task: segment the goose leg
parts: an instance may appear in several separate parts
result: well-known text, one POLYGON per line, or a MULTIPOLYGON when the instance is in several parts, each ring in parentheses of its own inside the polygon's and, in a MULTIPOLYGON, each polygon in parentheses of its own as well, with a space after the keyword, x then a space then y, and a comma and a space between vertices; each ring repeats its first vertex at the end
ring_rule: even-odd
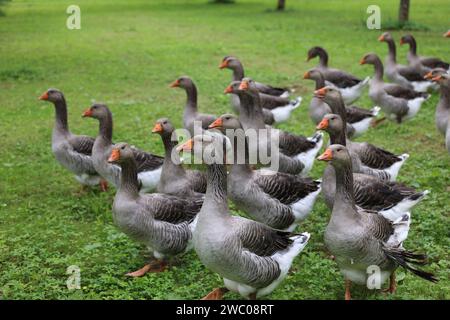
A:
POLYGON ((202 300, 222 300, 224 294, 229 291, 227 288, 223 287, 221 288, 216 288, 201 299, 202 300))
POLYGON ((346 279, 345 282, 345 300, 347 301, 351 300, 351 295, 350 291, 351 285, 351 281, 346 279))
POLYGON ((150 262, 152 263, 147 264, 143 267, 140 269, 126 274, 127 276, 136 277, 140 277, 144 275, 149 272, 160 272, 164 271, 167 267, 167 263, 161 260, 157 260, 155 261, 150 262))
POLYGON ((383 122, 388 118, 384 117, 373 121, 372 120, 371 127, 374 128, 380 124, 381 123, 383 122))
POLYGON ((106 180, 102 179, 101 179, 99 184, 100 188, 100 189, 102 192, 106 192, 108 189, 108 184, 106 180))
POLYGON ((390 279, 389 288, 385 290, 383 291, 388 293, 392 294, 396 292, 396 280, 395 271, 390 275, 390 279))
POLYGON ((256 294, 256 292, 253 293, 249 295, 249 300, 256 300, 257 299, 256 294))

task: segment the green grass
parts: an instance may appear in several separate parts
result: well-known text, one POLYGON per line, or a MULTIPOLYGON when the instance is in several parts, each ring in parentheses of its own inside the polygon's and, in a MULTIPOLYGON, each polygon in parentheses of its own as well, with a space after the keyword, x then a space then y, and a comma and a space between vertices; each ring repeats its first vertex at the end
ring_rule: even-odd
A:
MULTIPOLYGON (((1 7, 6 16, 0 17, 0 141, 0 299, 197 299, 221 283, 220 277, 204 268, 193 252, 177 258, 169 271, 136 279, 125 278, 125 273, 145 264, 145 251, 115 229, 111 217, 111 208, 114 192, 102 193, 94 191, 79 195, 79 186, 69 173, 57 164, 51 152, 50 141, 54 112, 51 104, 39 102, 36 98, 48 87, 57 87, 64 92, 69 105, 69 123, 73 132, 96 135, 97 125, 94 121, 81 119, 81 112, 94 101, 107 102, 115 116, 114 141, 127 141, 152 152, 163 153, 159 137, 150 134, 154 120, 167 115, 179 127, 185 98, 183 92, 167 88, 178 75, 189 74, 199 86, 199 104, 202 111, 218 114, 230 111, 228 97, 221 94, 231 78, 229 71, 220 71, 217 67, 223 56, 232 54, 241 58, 249 75, 261 81, 294 87, 305 99, 300 110, 281 128, 310 136, 315 130, 306 113, 314 83, 301 79, 304 72, 317 62, 305 63, 306 52, 312 45, 322 45, 330 52, 330 64, 363 77, 372 74, 372 68, 358 65, 359 58, 372 50, 384 56, 388 48, 376 40, 381 31, 367 29, 360 23, 366 16, 365 9, 374 1, 287 1, 287 11, 282 13, 273 12, 274 0, 239 0, 233 5, 212 5, 206 0, 185 1, 111 0, 92 1, 79 0, 82 13, 82 29, 69 31, 65 28, 66 8, 74 1, 12 1, 1 7), (81 290, 69 291, 66 287, 66 267, 77 264, 81 269, 81 290)), ((416 118, 400 126, 393 123, 386 123, 364 135, 363 139, 398 153, 408 152, 412 155, 401 171, 399 180, 420 189, 431 189, 431 193, 414 211, 410 235, 404 246, 410 249, 424 251, 430 255, 430 268, 442 281, 433 285, 399 269, 399 292, 391 296, 355 288, 353 297, 361 299, 449 299, 449 258, 450 158, 434 125, 434 108, 439 98, 435 94, 424 106, 416 118)), ((310 243, 293 265, 293 271, 269 298, 275 299, 343 299, 343 280, 334 262, 330 260, 324 246, 323 235, 330 213, 320 199, 308 220, 298 228, 313 234, 310 243)), ((447 0, 417 0, 412 3, 411 20, 427 26, 428 31, 414 31, 421 54, 450 59, 449 43, 441 35, 447 29, 450 10, 447 0)), ((378 1, 384 20, 395 19, 397 7, 390 0, 378 1)), ((312 174, 313 178, 321 175, 324 165, 316 163, 312 174)), ((366 94, 357 104, 370 108, 371 104, 366 94)), ((402 64, 407 50, 401 47, 398 51, 402 64)), ((402 33, 392 32, 397 42, 402 33)), ((239 298, 234 294, 228 294, 226 298, 239 298)))

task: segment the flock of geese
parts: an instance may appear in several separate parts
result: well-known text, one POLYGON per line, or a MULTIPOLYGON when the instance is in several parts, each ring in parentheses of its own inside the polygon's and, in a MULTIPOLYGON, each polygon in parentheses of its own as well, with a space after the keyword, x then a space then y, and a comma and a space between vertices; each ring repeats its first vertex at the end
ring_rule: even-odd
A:
POLYGON ((132 239, 147 246, 155 258, 138 271, 127 274, 134 277, 165 270, 168 266, 168 258, 183 253, 193 247, 202 263, 223 278, 225 287, 213 289, 204 299, 220 299, 230 289, 246 298, 254 299, 271 293, 287 275, 294 258, 306 247, 310 233, 293 233, 297 225, 308 217, 320 192, 332 214, 324 235, 325 243, 345 278, 345 298, 350 300, 350 283, 365 285, 369 266, 378 266, 381 284, 390 279, 389 290, 392 294, 396 290, 395 270, 400 266, 429 281, 438 281, 434 275, 421 269, 426 262, 426 255, 407 251, 403 246, 411 221, 411 210, 429 191, 420 191, 395 181, 409 154, 397 155, 369 143, 351 141, 384 119, 375 119, 381 110, 391 120, 400 123, 415 116, 431 91, 440 90, 440 99, 436 109, 436 126, 446 136, 447 146, 450 150, 450 83, 449 64, 437 58, 417 56, 417 43, 411 35, 402 36, 400 44, 409 44, 408 65, 397 64, 395 43, 390 33, 383 33, 378 40, 387 43, 389 51, 384 65, 375 53, 366 54, 359 63, 374 65, 374 77, 361 79, 343 71, 328 67, 328 53, 322 47, 313 47, 308 52, 308 60, 319 57, 319 65, 304 74, 304 78, 314 80, 316 88, 309 109, 310 116, 320 132, 308 137, 276 129, 272 125, 288 120, 291 114, 302 102, 301 98, 289 98, 289 90, 266 85, 245 76, 242 63, 234 56, 224 57, 219 68, 233 71, 232 81, 225 90, 237 115, 227 114, 217 116, 199 113, 197 109, 197 88, 188 76, 179 77, 170 87, 185 89, 187 96, 183 117, 183 127, 193 134, 196 124, 201 124, 200 133, 180 144, 175 138, 175 128, 167 117, 157 120, 151 132, 160 135, 165 151, 164 157, 148 153, 126 143, 113 143, 113 116, 105 104, 94 103, 82 116, 98 120, 99 130, 96 138, 70 133, 68 126, 66 101, 62 92, 56 89, 48 89, 38 99, 53 102, 56 115, 52 138, 52 150, 58 162, 74 174, 82 185, 98 185, 105 191, 110 184, 117 188, 112 210, 115 224, 132 239), (227 156, 231 150, 235 159, 239 152, 236 138, 229 138, 226 132, 266 129, 269 135, 251 143, 244 139, 245 161, 217 161, 217 155, 206 152, 211 146, 220 146, 227 156), (279 169, 276 173, 249 162, 249 156, 268 146, 275 135, 279 138, 279 169), (205 170, 191 170, 182 165, 182 153, 192 153, 196 147, 205 152, 193 154, 205 163, 205 170), (368 85, 370 98, 377 106, 370 110, 351 105, 368 85), (320 181, 307 176, 316 160, 329 162, 320 181), (250 218, 231 215, 228 205, 229 199, 250 218), (323 131, 329 134, 330 144, 324 153, 317 157, 323 143, 323 131), (392 82, 384 83, 384 75, 392 82))

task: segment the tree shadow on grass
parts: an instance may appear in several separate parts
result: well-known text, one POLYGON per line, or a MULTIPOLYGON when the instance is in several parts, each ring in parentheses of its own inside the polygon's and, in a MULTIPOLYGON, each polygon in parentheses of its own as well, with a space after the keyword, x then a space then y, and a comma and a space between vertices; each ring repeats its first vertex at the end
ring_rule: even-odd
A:
POLYGON ((5 16, 5 12, 3 11, 1 7, 5 5, 6 3, 10 1, 11 0, 0 0, 0 17, 1 17, 5 16))

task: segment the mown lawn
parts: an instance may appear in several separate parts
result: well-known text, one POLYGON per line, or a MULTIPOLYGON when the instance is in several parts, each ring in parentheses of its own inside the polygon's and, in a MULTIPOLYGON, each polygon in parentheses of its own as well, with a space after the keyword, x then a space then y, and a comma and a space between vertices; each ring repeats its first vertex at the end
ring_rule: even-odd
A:
MULTIPOLYGON (((372 68, 359 66, 358 61, 367 52, 374 51, 385 57, 386 45, 376 41, 380 31, 365 29, 366 7, 376 2, 381 7, 383 20, 396 18, 397 1, 388 0, 378 1, 287 1, 287 12, 274 13, 275 0, 238 0, 236 5, 213 5, 204 0, 177 1, 119 0, 76 1, 82 12, 82 30, 66 30, 66 8, 74 1, 10 1, 1 8, 5 14, 0 19, 0 299, 198 299, 222 282, 219 276, 206 270, 192 252, 176 259, 170 271, 137 279, 125 278, 124 273, 143 266, 146 252, 114 228, 110 209, 115 192, 101 193, 93 190, 80 195, 79 186, 69 173, 56 163, 51 152, 50 141, 54 110, 50 104, 38 101, 37 97, 48 87, 57 87, 64 92, 69 105, 69 123, 73 132, 96 135, 97 122, 80 118, 82 111, 94 101, 107 102, 115 116, 114 141, 127 141, 152 152, 163 153, 159 137, 150 134, 154 120, 167 115, 179 127, 185 97, 181 90, 168 89, 168 84, 180 75, 189 74, 199 86, 199 103, 202 111, 218 114, 230 111, 228 97, 221 93, 230 80, 230 71, 219 71, 218 64, 223 56, 233 54, 243 59, 248 74, 259 80, 293 87, 305 98, 302 106, 282 128, 307 135, 315 131, 306 113, 314 83, 302 79, 303 73, 317 62, 305 63, 307 49, 314 45, 323 45, 330 53, 330 64, 363 77, 372 74, 372 68), (81 268, 81 290, 68 291, 66 270, 71 264, 81 268)), ((411 154, 398 179, 421 190, 428 189, 432 192, 413 212, 413 222, 406 248, 428 252, 431 263, 429 267, 440 279, 439 284, 432 284, 398 270, 399 286, 396 295, 388 296, 359 289, 353 291, 354 299, 450 299, 449 256, 450 158, 434 125, 434 108, 439 98, 435 95, 424 105, 417 118, 400 126, 386 122, 361 138, 399 153, 407 152, 411 154)), ((275 299, 343 299, 343 279, 324 247, 323 235, 330 213, 320 199, 309 219, 298 229, 312 233, 310 244, 294 263, 292 272, 270 298, 275 299)), ((411 18, 429 29, 414 32, 422 54, 437 56, 450 60, 450 42, 441 36, 449 27, 450 8, 447 0, 416 0, 412 2, 411 18)), ((325 165, 317 163, 311 174, 319 178, 325 165)), ((371 104, 365 95, 357 104, 370 108, 371 104)), ((405 63, 405 48, 399 48, 400 62, 405 63)), ((392 32, 397 42, 402 32, 392 32)), ((226 298, 239 298, 233 294, 228 294, 226 298)))

